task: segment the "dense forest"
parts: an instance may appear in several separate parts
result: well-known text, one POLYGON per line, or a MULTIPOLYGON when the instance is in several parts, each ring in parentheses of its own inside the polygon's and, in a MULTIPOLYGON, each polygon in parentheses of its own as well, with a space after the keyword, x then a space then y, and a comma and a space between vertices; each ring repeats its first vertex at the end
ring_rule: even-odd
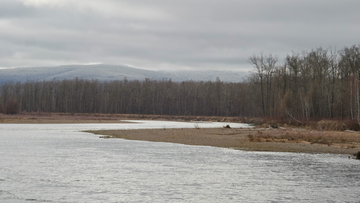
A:
POLYGON ((348 119, 355 119, 360 120, 360 89, 359 84, 360 62, 360 44, 338 50, 319 48, 299 53, 292 52, 280 63, 276 56, 260 54, 251 56, 248 61, 254 66, 254 73, 244 81, 236 83, 226 83, 219 80, 212 82, 200 82, 196 81, 174 82, 170 80, 159 81, 147 79, 143 81, 129 81, 125 79, 121 81, 103 82, 77 79, 71 80, 16 83, 8 83, 0 86, 0 112, 8 113, 41 111, 42 112, 93 113, 147 114, 166 115, 226 116, 234 116, 288 118, 296 120, 303 120, 327 118, 348 119))

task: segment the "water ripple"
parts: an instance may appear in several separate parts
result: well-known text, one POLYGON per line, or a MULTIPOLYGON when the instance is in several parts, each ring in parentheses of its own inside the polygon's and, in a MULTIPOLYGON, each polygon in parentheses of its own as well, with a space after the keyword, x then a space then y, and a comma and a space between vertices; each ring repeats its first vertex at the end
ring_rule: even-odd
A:
MULTIPOLYGON (((242 202, 357 202, 360 198, 359 194, 360 162, 342 155, 320 154, 285 153, 261 152, 250 152, 203 146, 191 146, 167 143, 136 141, 117 139, 100 139, 92 134, 77 132, 87 126, 60 125, 34 125, 0 125, 0 202, 57 202, 62 203, 77 202, 242 202)), ((105 128, 109 125, 99 126, 95 128, 105 128)))

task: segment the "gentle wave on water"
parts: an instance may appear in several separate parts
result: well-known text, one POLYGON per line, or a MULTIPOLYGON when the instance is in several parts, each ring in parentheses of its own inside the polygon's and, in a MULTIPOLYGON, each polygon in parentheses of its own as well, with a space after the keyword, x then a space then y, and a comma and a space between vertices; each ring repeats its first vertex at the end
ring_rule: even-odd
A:
MULTIPOLYGON (((173 126, 175 122, 152 121, 138 124, 38 124, 0 124, 0 202, 128 202, 285 202, 358 202, 360 198, 359 192, 360 164, 358 160, 349 159, 343 155, 263 152, 250 152, 203 146, 190 146, 178 144, 112 139, 100 139, 95 135, 78 131, 85 130, 129 128, 142 128, 146 125, 159 128, 173 126)), ((180 127, 186 126, 192 127, 195 123, 178 123, 180 127)), ((219 123, 220 127, 225 123, 219 123)))

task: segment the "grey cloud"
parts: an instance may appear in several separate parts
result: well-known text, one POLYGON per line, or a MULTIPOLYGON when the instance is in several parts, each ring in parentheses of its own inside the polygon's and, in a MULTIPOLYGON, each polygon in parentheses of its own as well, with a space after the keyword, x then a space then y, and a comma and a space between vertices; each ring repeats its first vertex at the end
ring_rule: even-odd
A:
POLYGON ((46 5, 24 4, 19 1, 0 0, 0 67, 25 66, 79 63, 99 62, 117 64, 126 64, 151 69, 178 69, 191 67, 195 69, 216 68, 234 69, 250 67, 246 59, 254 53, 264 52, 276 54, 282 57, 294 51, 308 50, 320 46, 326 48, 331 45, 340 48, 358 43, 360 16, 357 11, 360 6, 360 2, 347 0, 343 1, 298 1, 276 0, 272 1, 262 0, 251 1, 225 0, 221 1, 215 0, 176 0, 170 1, 166 0, 100 1, 53 1, 55 5, 46 5), (94 6, 88 6, 94 2, 94 6))
POLYGON ((30 16, 33 14, 34 14, 33 9, 30 9, 25 6, 20 2, 11 0, 3 0, 1 1, 0 2, 0 19, 13 18, 20 18, 30 16))

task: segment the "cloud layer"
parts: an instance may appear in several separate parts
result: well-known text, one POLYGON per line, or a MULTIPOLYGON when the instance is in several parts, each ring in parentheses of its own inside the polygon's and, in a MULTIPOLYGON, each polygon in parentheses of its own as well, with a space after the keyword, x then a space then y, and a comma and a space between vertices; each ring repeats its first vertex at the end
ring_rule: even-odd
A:
POLYGON ((252 69, 247 58, 253 54, 262 52, 276 54, 281 58, 293 51, 307 50, 321 46, 325 48, 331 46, 339 49, 359 43, 360 30, 358 8, 360 8, 360 1, 344 0, 329 1, 321 0, 314 1, 306 0, 289 1, 285 0, 240 0, 151 0, 27 0, 1 0, 0 5, 0 67, 37 66, 96 63, 125 64, 147 69, 162 70, 201 69, 224 69, 241 70, 252 69))

